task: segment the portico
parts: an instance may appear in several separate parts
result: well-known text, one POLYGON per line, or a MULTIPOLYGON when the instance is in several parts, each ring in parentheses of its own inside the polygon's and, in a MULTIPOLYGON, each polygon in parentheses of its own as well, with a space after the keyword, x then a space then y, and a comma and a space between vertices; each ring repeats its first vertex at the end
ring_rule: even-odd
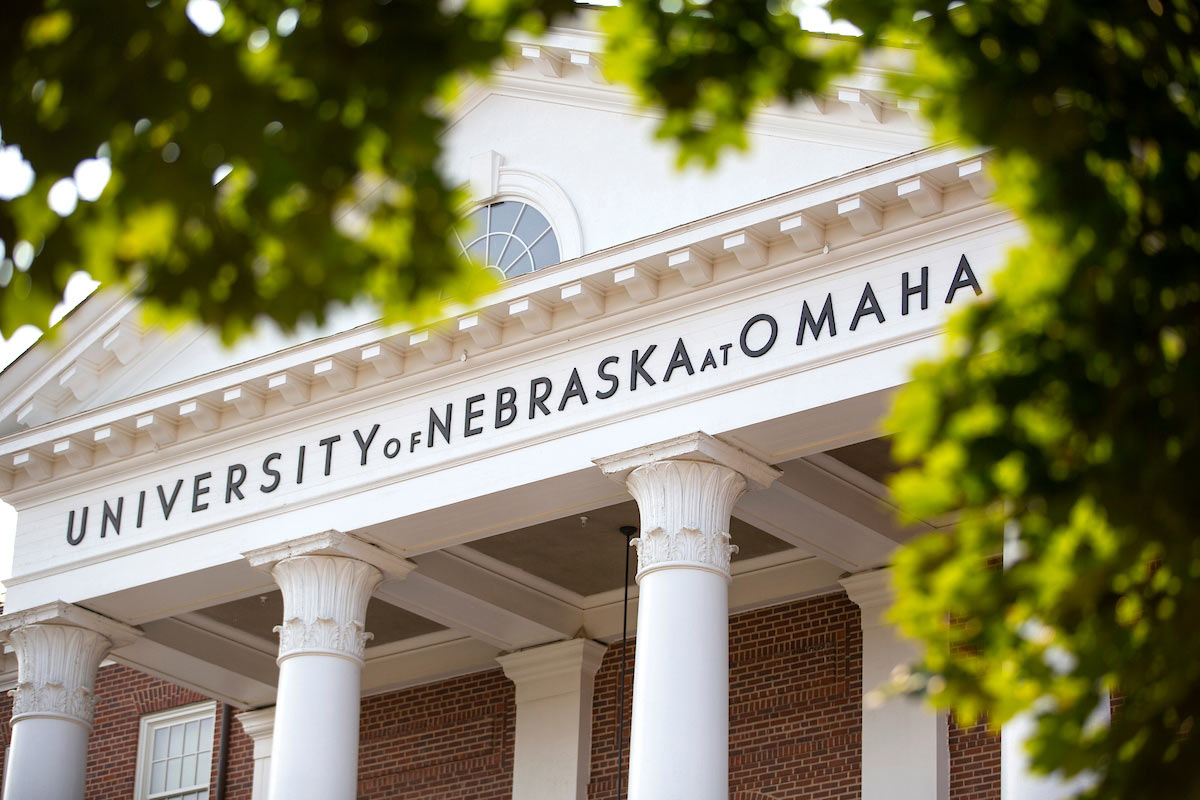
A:
POLYGON ((0 489, 20 511, 16 560, 1 626, 17 691, 5 797, 83 798, 93 689, 104 659, 231 705, 252 741, 252 799, 369 796, 420 796, 426 784, 492 769, 517 800, 582 800, 590 795, 655 800, 729 798, 748 763, 785 763, 806 781, 812 752, 823 752, 864 800, 949 798, 948 721, 915 706, 863 709, 861 695, 912 654, 883 622, 888 557, 915 532, 949 526, 948 520, 895 521, 884 484, 892 469, 880 420, 913 363, 940 350, 947 314, 975 300, 1022 231, 977 178, 986 154, 941 146, 921 149, 903 122, 869 134, 848 114, 820 121, 877 148, 845 156, 846 169, 779 192, 763 177, 759 199, 638 230, 580 232, 540 172, 488 150, 469 182, 480 204, 511 195, 536 205, 561 235, 563 261, 506 282, 491 297, 418 327, 353 316, 284 345, 267 334, 229 356, 198 330, 169 335, 141 327, 130 299, 99 294, 64 323, 67 346, 42 358, 0 408, 0 489), (627 785, 617 786, 597 763, 621 756, 596 679, 613 660, 626 621, 632 646, 627 785), (366 758, 362 722, 377 699, 454 683, 460 703, 431 723, 411 723, 403 705, 378 713, 366 758), (751 632, 731 660, 730 620, 783 608, 795 617, 751 632), (773 702, 799 720, 746 744, 753 709, 773 702), (775 684, 734 685, 730 662, 783 674, 775 684), (636 575, 625 576, 623 524, 638 527, 636 575), (481 701, 461 685, 489 673, 495 677, 481 701), (822 716, 838 714, 836 735, 822 729, 822 716), (897 187, 918 181, 925 203, 897 187), (633 582, 628 620, 622 602, 625 580, 633 582))

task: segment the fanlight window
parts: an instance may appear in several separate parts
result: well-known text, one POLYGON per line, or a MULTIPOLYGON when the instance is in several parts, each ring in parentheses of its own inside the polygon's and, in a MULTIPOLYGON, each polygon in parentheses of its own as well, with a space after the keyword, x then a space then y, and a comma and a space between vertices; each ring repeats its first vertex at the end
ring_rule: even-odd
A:
POLYGON ((496 270, 505 278, 513 278, 557 263, 561 260, 558 241, 547 219, 531 205, 516 201, 501 201, 478 209, 467 218, 465 232, 459 241, 464 253, 474 261, 496 270))

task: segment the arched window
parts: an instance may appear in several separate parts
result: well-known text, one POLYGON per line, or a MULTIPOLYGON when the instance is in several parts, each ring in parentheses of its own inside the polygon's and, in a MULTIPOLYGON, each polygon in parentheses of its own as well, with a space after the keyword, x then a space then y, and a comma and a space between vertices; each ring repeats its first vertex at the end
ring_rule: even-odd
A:
POLYGON ((464 253, 473 260, 499 272, 505 278, 513 278, 560 262, 561 258, 557 237, 546 217, 529 204, 518 201, 500 201, 481 207, 467 217, 464 234, 458 239, 464 253))

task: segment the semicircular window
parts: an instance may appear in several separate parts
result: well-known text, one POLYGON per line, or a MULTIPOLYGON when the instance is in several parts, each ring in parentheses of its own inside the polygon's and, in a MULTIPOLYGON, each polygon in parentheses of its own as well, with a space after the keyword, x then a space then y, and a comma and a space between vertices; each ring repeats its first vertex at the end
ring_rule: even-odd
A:
POLYGON ((560 262, 560 252, 556 236, 545 216, 528 204, 517 201, 502 201, 479 208, 467 217, 464 234, 458 239, 464 253, 472 260, 497 271, 505 278, 513 278, 560 262))

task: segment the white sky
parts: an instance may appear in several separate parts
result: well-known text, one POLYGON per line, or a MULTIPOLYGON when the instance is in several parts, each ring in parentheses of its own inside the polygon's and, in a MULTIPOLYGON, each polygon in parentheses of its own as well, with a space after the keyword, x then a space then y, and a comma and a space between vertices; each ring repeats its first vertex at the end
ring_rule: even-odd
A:
MULTIPOLYGON (((64 178, 52 187, 47 199, 52 208, 63 216, 69 215, 75 208, 79 200, 90 201, 99 196, 110 175, 107 160, 98 152, 99 158, 81 161, 72 178, 64 178)), ((27 193, 35 175, 28 162, 22 160, 18 144, 6 146, 0 138, 0 199, 5 200, 27 193)), ((833 22, 824 7, 829 0, 793 0, 790 7, 806 30, 855 35, 860 32, 844 20, 833 22)), ((0 500, 0 597, 4 591, 2 582, 11 575, 16 512, 10 505, 0 500)), ((100 285, 84 272, 77 272, 68 282, 62 303, 55 307, 49 321, 52 326, 100 285)), ((31 324, 17 329, 9 339, 0 338, 0 372, 38 340, 42 332, 31 324)), ((215 33, 224 21, 219 4, 213 0, 189 0, 187 13, 192 22, 207 35, 215 33)), ((594 4, 614 5, 620 0, 589 0, 594 4)), ((0 260, 10 255, 0 241, 0 260)))

